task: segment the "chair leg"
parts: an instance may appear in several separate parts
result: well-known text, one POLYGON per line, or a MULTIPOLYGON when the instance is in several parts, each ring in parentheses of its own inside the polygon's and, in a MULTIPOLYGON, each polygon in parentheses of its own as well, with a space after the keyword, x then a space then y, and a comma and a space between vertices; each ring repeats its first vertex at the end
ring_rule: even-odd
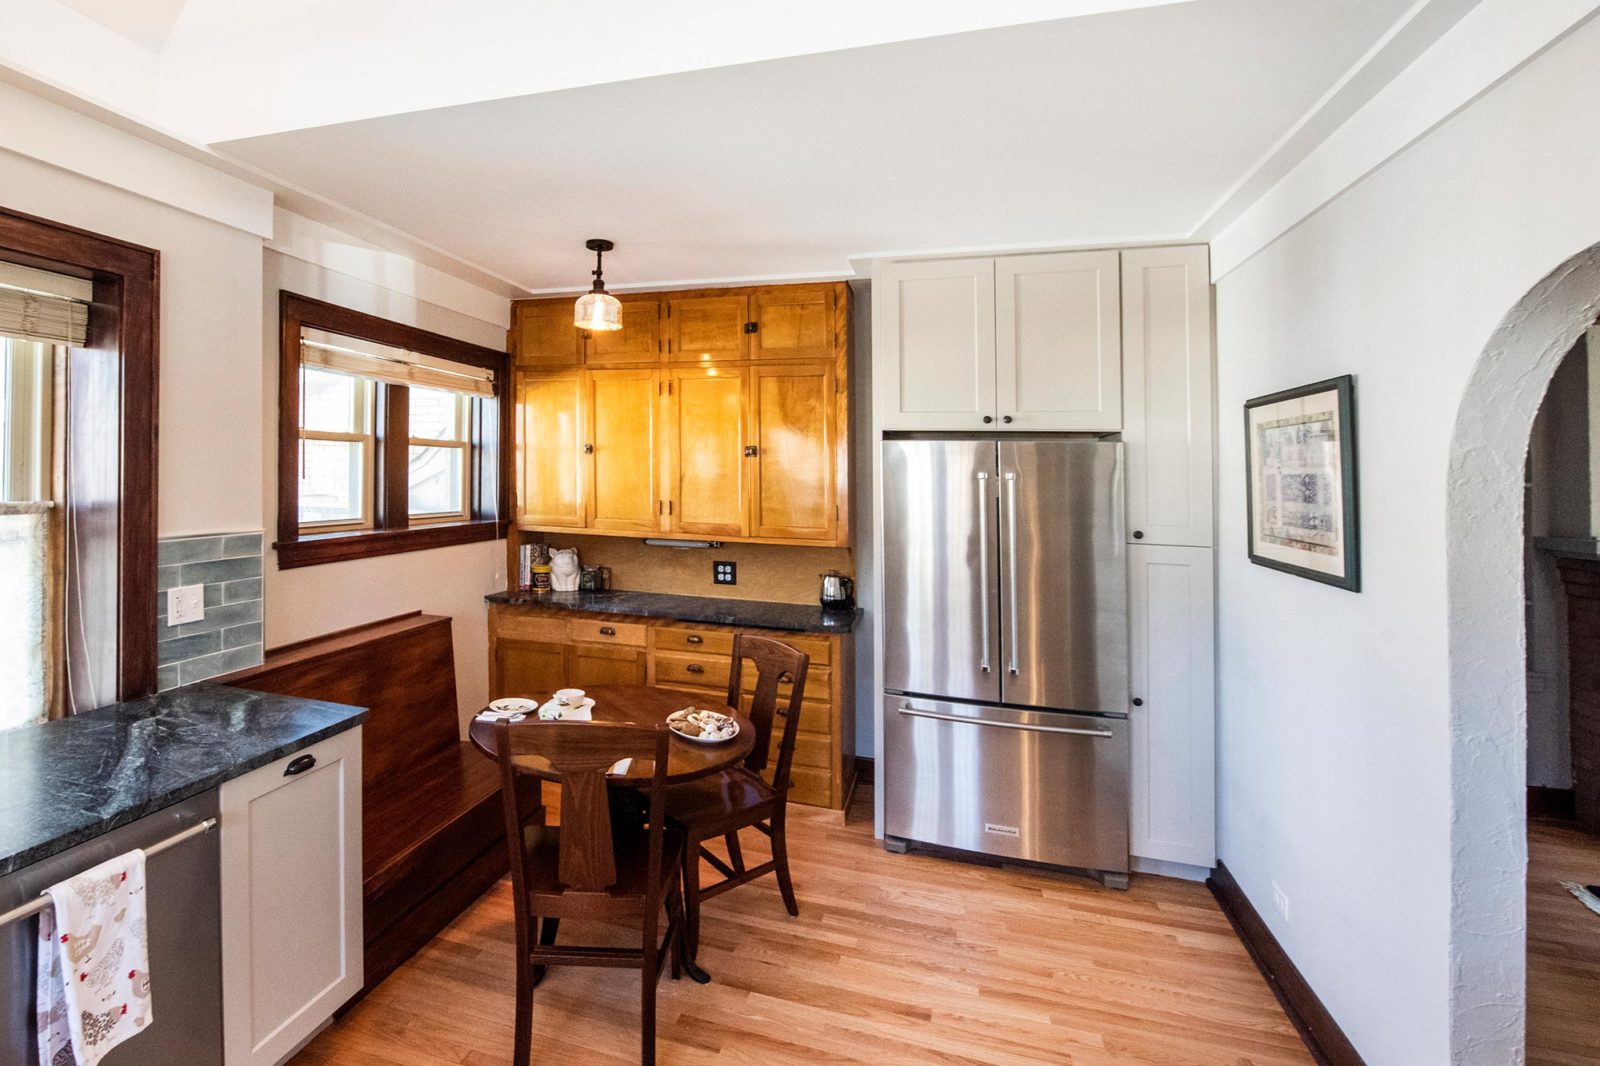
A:
MULTIPOLYGON (((556 918, 544 918, 539 924, 539 942, 541 946, 549 947, 555 944, 560 919, 556 918)), ((538 986, 547 974, 548 967, 541 965, 532 968, 532 982, 534 987, 538 986)))
POLYGON ((675 982, 681 978, 682 972, 684 933, 684 912, 680 885, 675 882, 667 901, 672 943, 666 945, 670 959, 670 976, 675 982))
POLYGON ((685 848, 683 874, 686 918, 685 925, 685 957, 691 961, 696 958, 698 946, 700 907, 700 849, 697 841, 685 848))
POLYGON ((793 888, 789 867, 786 842, 786 821, 781 810, 772 821, 772 836, 771 840, 780 892, 787 910, 791 916, 798 917, 799 911, 793 888))
POLYGON ((656 994, 659 972, 654 964, 655 945, 652 938, 645 942, 641 970, 641 1066, 653 1066, 655 1058, 656 994))
POLYGON ((528 958, 528 947, 525 936, 518 936, 516 968, 514 1023, 514 1047, 513 1066, 529 1066, 531 1057, 531 1012, 533 991, 542 973, 543 967, 536 968, 541 971, 537 976, 528 958))
POLYGON ((725 834, 725 841, 731 864, 736 873, 741 874, 745 872, 746 867, 743 859, 737 831, 725 834))

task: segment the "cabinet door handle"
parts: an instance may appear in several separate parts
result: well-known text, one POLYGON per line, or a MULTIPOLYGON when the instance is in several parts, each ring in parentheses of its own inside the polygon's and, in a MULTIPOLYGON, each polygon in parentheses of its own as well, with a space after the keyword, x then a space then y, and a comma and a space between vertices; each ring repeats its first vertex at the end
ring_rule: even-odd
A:
POLYGON ((756 457, 758 454, 758 448, 754 445, 746 445, 743 451, 744 457, 756 457))
POLYGON ((594 453, 594 444, 585 444, 583 450, 585 455, 594 453))
POLYGON ((317 761, 314 754, 305 754, 291 760, 284 770, 284 776, 294 776, 302 773, 314 767, 317 761))
POLYGON ((993 417, 986 415, 982 417, 983 424, 989 424, 993 422, 993 417))
POLYGON ((703 643, 703 637, 698 635, 691 634, 686 637, 686 642, 690 644, 698 645, 703 643))
POLYGON ((602 626, 599 630, 599 634, 608 637, 616 636, 616 631, 614 627, 610 626, 602 626))
POLYGON ((1131 701, 1132 705, 1136 707, 1142 707, 1144 703, 1143 699, 1138 697, 1134 697, 1131 701))
POLYGON ((702 664, 692 663, 686 666, 686 672, 693 674, 702 674, 705 672, 705 668, 702 664))
POLYGON ((1134 539, 1139 540, 1143 539, 1145 535, 1143 531, 1135 530, 1133 534, 1134 539))
POLYGON ((1002 417, 1002 423, 1009 424, 1013 422, 1013 416, 1008 415, 1002 417))

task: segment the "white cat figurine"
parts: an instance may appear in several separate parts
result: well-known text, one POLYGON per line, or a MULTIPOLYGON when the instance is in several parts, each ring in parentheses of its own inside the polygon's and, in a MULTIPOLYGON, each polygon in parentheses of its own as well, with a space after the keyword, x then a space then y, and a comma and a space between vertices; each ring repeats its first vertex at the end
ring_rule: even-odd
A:
POLYGON ((580 572, 578 554, 575 548, 552 550, 550 554, 551 578, 551 591, 562 592, 573 592, 579 590, 580 572))

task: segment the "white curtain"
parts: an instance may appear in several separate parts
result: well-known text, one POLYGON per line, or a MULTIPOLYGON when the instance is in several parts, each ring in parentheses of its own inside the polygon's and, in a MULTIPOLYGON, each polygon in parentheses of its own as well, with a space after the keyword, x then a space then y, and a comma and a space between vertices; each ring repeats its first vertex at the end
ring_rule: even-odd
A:
POLYGON ((50 504, 0 504, 0 730, 43 720, 47 716, 50 687, 51 642, 50 615, 51 567, 49 545, 50 504))

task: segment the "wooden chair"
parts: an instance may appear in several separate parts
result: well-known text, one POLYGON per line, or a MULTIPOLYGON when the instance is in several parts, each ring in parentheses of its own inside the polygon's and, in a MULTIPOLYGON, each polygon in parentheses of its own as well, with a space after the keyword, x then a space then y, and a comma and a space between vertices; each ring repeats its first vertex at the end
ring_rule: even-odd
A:
POLYGON ((514 1066, 528 1066, 531 1052, 532 992, 551 964, 637 968, 641 971, 641 1063, 654 1064, 656 988, 663 965, 670 955, 672 978, 678 979, 683 955, 683 905, 678 876, 684 846, 680 832, 665 828, 664 808, 669 736, 666 728, 595 722, 499 722, 496 728, 496 748, 500 769, 513 889, 517 955, 514 1066), (624 758, 653 765, 646 825, 628 817, 613 819, 607 779, 611 766, 624 758), (637 922, 641 931, 640 948, 558 946, 557 931, 563 918, 637 922), (516 778, 540 760, 561 776, 560 827, 548 827, 516 778), (669 919, 658 948, 656 931, 664 904, 669 919))
MULTIPOLYGON (((810 657, 777 640, 742 632, 734 636, 727 701, 730 706, 740 706, 744 659, 754 661, 758 677, 748 715, 756 732, 754 748, 741 767, 667 789, 666 806, 669 823, 685 834, 684 881, 687 912, 687 951, 691 960, 698 945, 700 902, 771 873, 775 874, 782 899, 791 916, 798 916, 787 857, 785 818, 791 766, 810 657), (737 833, 747 827, 756 829, 770 838, 773 859, 752 868, 745 867, 737 833), (759 776, 768 764, 775 716, 783 721, 771 786, 759 776), (703 859, 724 876, 722 880, 703 888, 700 884, 700 864, 703 859), (726 842, 729 864, 703 847, 705 842, 720 837, 726 842), (779 707, 778 687, 785 680, 793 683, 786 705, 779 707)), ((700 981, 704 974, 691 965, 689 973, 700 981)))

